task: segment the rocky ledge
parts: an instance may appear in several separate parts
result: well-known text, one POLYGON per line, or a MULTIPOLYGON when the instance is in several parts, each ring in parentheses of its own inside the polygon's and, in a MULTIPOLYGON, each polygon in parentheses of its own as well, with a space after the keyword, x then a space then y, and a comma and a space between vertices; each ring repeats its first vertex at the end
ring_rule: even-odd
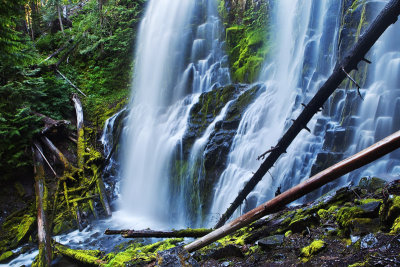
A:
MULTIPOLYGON (((182 245, 191 240, 175 239, 169 239, 151 244, 143 244, 143 240, 131 240, 117 246, 108 254, 98 250, 73 250, 59 244, 55 244, 55 251, 62 262, 80 266, 84 264, 103 266, 299 266, 395 266, 400 264, 400 179, 389 182, 376 178, 362 178, 357 187, 345 187, 321 197, 317 201, 294 207, 288 207, 281 211, 266 217, 200 250, 190 254, 182 249, 182 245)), ((11 253, 5 252, 0 257, 3 261, 11 253)))

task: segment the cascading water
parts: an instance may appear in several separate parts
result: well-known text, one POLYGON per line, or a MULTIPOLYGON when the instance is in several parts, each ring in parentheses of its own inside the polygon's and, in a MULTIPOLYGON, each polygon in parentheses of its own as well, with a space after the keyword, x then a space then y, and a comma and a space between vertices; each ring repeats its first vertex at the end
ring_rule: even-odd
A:
POLYGON ((182 202, 175 199, 171 200, 169 195, 171 183, 169 173, 174 160, 179 153, 183 135, 187 126, 189 112, 191 107, 198 99, 199 93, 210 90, 229 82, 229 74, 222 48, 223 44, 220 40, 222 30, 218 18, 214 1, 152 1, 148 3, 147 11, 140 27, 136 56, 135 75, 133 85, 133 99, 131 104, 127 130, 124 134, 124 150, 122 172, 123 182, 122 189, 123 207, 139 220, 143 218, 150 222, 166 223, 170 226, 179 224, 179 218, 171 218, 171 211, 177 209, 182 202))
MULTIPOLYGON (((337 36, 341 5, 340 1, 295 1, 285 0, 275 2, 273 22, 270 28, 275 29, 272 40, 275 44, 274 56, 266 62, 261 79, 265 81, 265 90, 247 110, 241 121, 228 158, 228 164, 215 189, 214 198, 211 214, 219 214, 225 210, 259 165, 255 158, 267 149, 275 145, 293 119, 300 113, 302 108, 301 103, 306 103, 312 96, 333 68, 335 60, 335 47, 337 47, 337 36)), ((316 155, 322 144, 322 136, 307 136, 307 133, 301 133, 288 151, 249 196, 246 202, 250 208, 272 196, 276 187, 282 183, 285 190, 292 184, 296 184, 310 172, 310 168, 316 155)), ((308 126, 312 129, 316 122, 315 118, 308 126)))
MULTIPOLYGON (((349 149, 349 154, 352 154, 365 148, 400 129, 400 51, 399 43, 400 41, 400 26, 397 22, 387 30, 376 43, 372 49, 371 58, 372 63, 367 80, 364 100, 356 118, 356 125, 357 129, 354 138, 353 144, 349 149)), ((390 179, 400 174, 400 153, 396 151, 348 176, 348 180, 357 182, 359 178, 366 176, 375 176, 390 179)), ((385 2, 380 0, 382 9, 385 2)))

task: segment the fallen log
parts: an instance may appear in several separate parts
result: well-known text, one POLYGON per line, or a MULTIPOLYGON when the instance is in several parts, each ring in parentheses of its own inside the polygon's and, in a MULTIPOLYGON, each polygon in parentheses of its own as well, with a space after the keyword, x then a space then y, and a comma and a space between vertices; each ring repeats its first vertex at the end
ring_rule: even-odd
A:
POLYGON ((73 39, 71 39, 67 42, 68 43, 64 45, 58 49, 53 53, 50 55, 45 59, 38 64, 40 64, 45 62, 49 60, 60 53, 61 52, 68 47, 68 45, 72 43, 73 41, 73 39))
POLYGON ((32 148, 34 157, 34 171, 35 183, 36 203, 37 213, 38 233, 39 253, 38 260, 39 266, 50 266, 52 258, 51 240, 50 235, 49 227, 47 217, 48 212, 47 207, 48 207, 47 190, 45 183, 45 174, 44 170, 42 154, 39 150, 41 149, 39 143, 33 142, 36 148, 32 148))
POLYGON ((83 263, 95 266, 102 266, 106 264, 106 262, 101 260, 101 259, 94 256, 97 253, 99 253, 99 251, 79 250, 71 249, 59 243, 55 242, 55 248, 58 252, 64 256, 68 257, 83 263), (90 253, 90 252, 94 252, 95 253, 90 253))
POLYGON ((212 231, 212 229, 187 229, 177 230, 165 231, 143 230, 111 230, 107 229, 103 234, 110 235, 120 235, 125 238, 153 238, 151 237, 158 238, 176 238, 193 237, 195 238, 204 236, 212 231))
POLYGON ((42 142, 57 158, 64 166, 64 171, 71 171, 75 168, 70 164, 68 160, 64 155, 48 138, 44 136, 42 136, 41 139, 42 142))
POLYGON ((183 247, 190 252, 197 250, 255 221, 267 215, 278 211, 291 202, 332 181, 354 170, 372 162, 400 147, 400 130, 382 140, 352 156, 330 167, 275 197, 234 220, 217 229, 205 236, 183 247))
POLYGON ((112 215, 112 213, 106 193, 105 187, 102 179, 99 174, 97 169, 95 165, 92 165, 91 167, 94 173, 94 175, 96 178, 96 184, 98 193, 100 197, 100 200, 105 211, 107 217, 113 216, 112 215))
POLYGON ((400 12, 400 0, 391 0, 384 8, 373 22, 369 26, 363 35, 359 39, 352 49, 342 61, 336 65, 331 75, 307 105, 302 112, 286 132, 265 160, 240 192, 227 210, 221 217, 215 228, 221 227, 225 223, 253 189, 275 163, 278 159, 286 150, 302 129, 307 129, 307 124, 311 119, 320 109, 330 96, 347 76, 346 74, 353 70, 357 69, 357 65, 360 61, 365 60, 365 55, 388 27, 392 24, 396 22, 400 12))

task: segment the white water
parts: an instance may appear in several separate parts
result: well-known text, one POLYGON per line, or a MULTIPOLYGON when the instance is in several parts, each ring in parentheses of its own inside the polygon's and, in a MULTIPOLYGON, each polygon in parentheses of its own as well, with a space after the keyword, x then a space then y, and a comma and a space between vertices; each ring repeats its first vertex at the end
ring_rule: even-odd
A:
MULTIPOLYGON (((349 155, 359 151, 367 147, 400 129, 400 33, 400 24, 396 23, 390 27, 379 39, 374 46, 370 58, 373 64, 371 64, 365 92, 364 100, 361 105, 358 115, 357 129, 353 143, 348 152, 349 155)), ((397 151, 386 156, 380 160, 370 164, 349 176, 348 181, 358 182, 358 179, 365 176, 375 176, 390 179, 400 175, 400 153, 397 151)), ((380 10, 376 10, 377 15, 380 10)))
MULTIPOLYGON (((337 39, 338 20, 340 12, 340 1, 302 1, 284 0, 277 2, 275 7, 272 28, 274 32, 272 41, 275 45, 274 56, 266 62, 261 80, 265 82, 266 89, 246 111, 242 118, 228 158, 228 164, 215 189, 214 198, 211 214, 220 214, 225 211, 240 190, 260 165, 257 156, 276 144, 291 122, 302 110, 300 103, 307 103, 331 70, 335 61, 334 55, 337 39)), ((305 133, 301 133, 288 151, 263 179, 248 197, 244 208, 254 207, 258 203, 272 197, 276 188, 287 179, 291 179, 290 184, 295 184, 308 173, 318 148, 322 146, 322 138, 305 133)), ((307 126, 313 130, 316 118, 307 126)))
POLYGON ((124 134, 124 152, 122 166, 122 208, 137 218, 149 221, 163 222, 171 226, 181 223, 178 218, 171 218, 170 211, 178 208, 171 205, 180 201, 171 201, 169 193, 170 181, 169 172, 175 156, 182 142, 181 141, 187 127, 188 117, 190 109, 198 100, 199 93, 206 91, 229 82, 228 69, 224 66, 226 59, 222 51, 222 43, 219 39, 221 31, 214 1, 197 1, 185 0, 181 1, 151 0, 148 4, 145 16, 141 24, 138 38, 135 65, 135 74, 132 91, 133 95, 128 122, 128 128, 124 134))

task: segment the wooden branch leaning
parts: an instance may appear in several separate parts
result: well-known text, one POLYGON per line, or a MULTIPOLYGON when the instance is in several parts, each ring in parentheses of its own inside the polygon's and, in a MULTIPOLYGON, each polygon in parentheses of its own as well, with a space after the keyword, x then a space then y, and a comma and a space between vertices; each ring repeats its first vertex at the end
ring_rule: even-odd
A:
POLYGON ((220 219, 214 228, 217 228, 223 225, 253 189, 279 158, 281 154, 285 152, 288 147, 303 128, 319 110, 329 97, 346 77, 345 72, 349 73, 351 70, 356 69, 358 63, 365 59, 365 55, 388 27, 392 24, 396 22, 400 12, 400 0, 391 0, 380 13, 377 18, 373 21, 365 32, 347 55, 334 69, 332 74, 306 106, 302 112, 292 125, 286 132, 272 151, 240 192, 236 198, 220 219))
POLYGON ((212 231, 212 229, 187 229, 167 231, 144 230, 111 230, 107 229, 104 234, 109 235, 116 235, 120 234, 123 238, 145 238, 149 237, 162 238, 174 238, 193 237, 195 238, 204 236, 212 231))
POLYGON ((33 152, 34 162, 35 188, 36 198, 37 218, 38 230, 39 254, 38 258, 39 264, 43 264, 43 266, 50 266, 52 258, 51 240, 50 235, 49 227, 47 217, 48 213, 47 206, 48 208, 47 189, 45 183, 45 175, 43 163, 42 153, 40 153, 41 148, 38 143, 34 142, 34 146, 37 148, 32 148, 33 152))
POLYGON ((314 190, 342 176, 343 175, 372 162, 377 159, 391 152, 400 147, 400 130, 382 140, 354 155, 340 162, 317 174, 296 186, 257 207, 236 219, 217 229, 205 236, 185 246, 185 249, 191 252, 199 249, 247 225, 264 216, 278 211, 286 205, 314 190))

